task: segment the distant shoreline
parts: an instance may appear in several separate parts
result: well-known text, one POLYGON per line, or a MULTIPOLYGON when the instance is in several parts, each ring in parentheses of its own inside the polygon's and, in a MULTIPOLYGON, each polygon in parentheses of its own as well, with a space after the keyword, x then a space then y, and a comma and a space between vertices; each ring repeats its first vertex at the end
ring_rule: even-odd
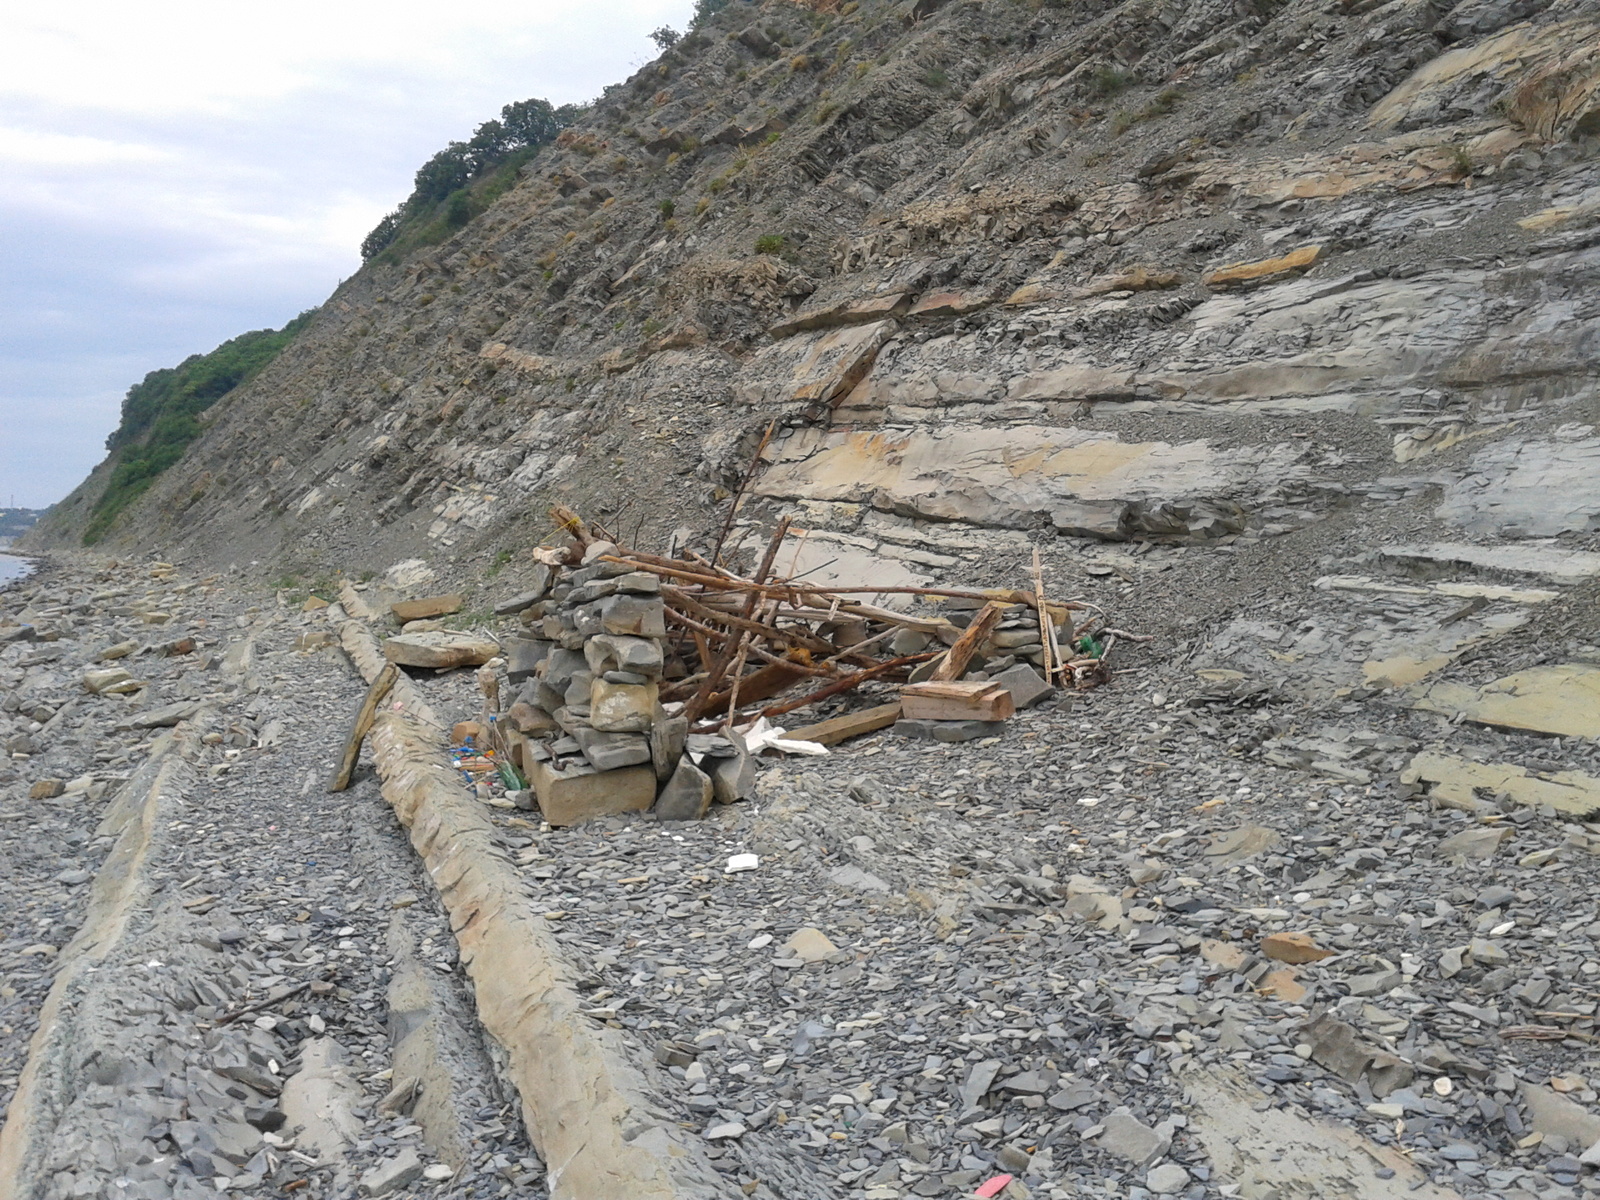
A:
POLYGON ((5 547, 0 546, 0 589, 11 583, 25 578, 33 572, 34 564, 32 559, 5 552, 5 547))

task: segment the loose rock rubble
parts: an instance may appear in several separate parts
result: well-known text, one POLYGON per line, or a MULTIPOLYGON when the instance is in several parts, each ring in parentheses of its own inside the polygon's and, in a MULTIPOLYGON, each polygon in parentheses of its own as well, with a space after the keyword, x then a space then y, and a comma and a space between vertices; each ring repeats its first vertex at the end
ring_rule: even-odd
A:
MULTIPOLYGON (((1489 752, 1594 767, 1594 747, 1566 741, 1555 761, 1533 739, 1462 726, 1419 710, 1334 701, 1342 726, 1328 725, 1322 694, 1216 686, 1205 670, 1146 661, 1106 689, 1047 699, 974 743, 941 746, 885 732, 834 747, 829 756, 765 764, 751 799, 689 824, 625 813, 558 830, 502 814, 539 907, 584 969, 593 1019, 625 1029, 676 1081, 668 1096, 725 1172, 761 1195, 961 1196, 1006 1173, 1014 1195, 1236 1195, 1240 1186, 1311 1186, 1274 1165, 1283 1148, 1244 1137, 1260 1113, 1273 1113, 1275 1136, 1306 1140, 1320 1195, 1387 1195, 1396 1178, 1427 1195, 1568 1196, 1599 1181, 1581 1159, 1600 1135, 1592 1107, 1600 914, 1592 902, 1600 833, 1534 797, 1433 794, 1409 767, 1430 744, 1471 760, 1489 752)), ((470 704, 471 687, 446 675, 429 684, 442 706, 470 704)))
POLYGON ((479 1197, 542 1194, 544 1171, 520 1131, 517 1102, 500 1084, 456 978, 454 944, 427 882, 370 779, 333 798, 323 790, 336 750, 324 733, 360 692, 335 657, 293 649, 305 618, 272 600, 251 606, 219 579, 189 580, 165 565, 82 568, 47 562, 36 577, 0 595, 0 632, 25 631, 0 650, 0 707, 9 759, 0 767, 3 941, 0 945, 0 1092, 11 1140, 30 1122, 39 1135, 8 1182, 30 1198, 255 1196, 371 1194, 374 1179, 396 1194, 479 1197), (57 971, 78 972, 36 1047, 31 1112, 13 1103, 29 1044, 57 971), (409 1035, 418 1024, 459 1033, 430 1058, 409 1035), (137 689, 96 688, 107 652, 137 689), (106 888, 132 853, 141 884, 127 895, 106 888), (173 764, 151 813, 137 812, 162 764, 173 764), (148 819, 147 837, 130 839, 130 828, 148 819))
MULTIPOLYGON (((1600 828, 1517 783, 1600 775, 1594 745, 1456 723, 1385 688, 1340 701, 1287 661, 1264 687, 1144 651, 1097 691, 1048 693, 977 741, 942 745, 883 729, 810 758, 754 761, 755 785, 691 822, 663 813, 614 813, 556 829, 490 796, 487 810, 576 971, 589 1019, 621 1030, 680 1122, 700 1132, 709 1160, 746 1194, 871 1198, 972 1194, 1220 1196, 1305 1182, 1281 1167, 1281 1139, 1303 1146, 1327 1194, 1380 1195, 1397 1180, 1422 1194, 1563 1197, 1589 1188, 1600 1127, 1594 1095, 1600 828), (1440 764, 1500 761, 1521 771, 1503 791, 1454 790, 1440 764)), ((318 635, 321 613, 273 604, 242 612, 217 584, 183 584, 160 568, 112 575, 101 599, 63 567, 7 597, 19 634, 1 651, 11 749, 11 878, 24 888, 6 981, 17 1008, 36 1015, 108 839, 42 833, 125 790, 155 740, 195 738, 194 778, 156 845, 150 911, 82 1007, 123 1034, 115 1073, 84 1058, 78 1093, 55 1125, 60 1167, 93 1173, 150 1145, 150 1180, 233 1178, 244 1195, 298 1170, 326 1188, 456 1188, 480 1196, 543 1178, 488 1064, 457 1124, 475 1182, 437 1181, 426 1170, 452 1167, 407 1117, 382 1115, 415 1089, 391 1078, 375 961, 407 941, 420 961, 452 966, 447 929, 413 918, 431 902, 366 779, 331 808, 322 788, 338 748, 312 740, 355 708, 360 686, 318 635), (148 1080, 183 1076, 187 1116, 142 1100, 125 1143, 92 1134, 148 1080), (349 1095, 351 1126, 317 1129, 293 1096, 349 1095), (108 648, 141 690, 95 696, 83 683, 108 648), (347 1140, 342 1166, 312 1166, 291 1156, 321 1139, 347 1140), (250 1118, 299 1132, 281 1155, 250 1118), (258 868, 261 843, 299 849, 258 868), (194 639, 193 651, 167 655, 174 631, 194 639), (158 638, 129 637, 154 612, 158 638)), ((434 707, 471 721, 484 702, 477 671, 419 671, 434 707)), ((1502 654, 1445 669, 1502 672, 1519 664, 1502 654)), ((5 1042, 13 1087, 29 1023, 5 1042)), ((1559 588, 1533 610, 1533 630, 1570 597, 1559 588)), ((1221 630, 1204 654, 1229 658, 1221 630)))

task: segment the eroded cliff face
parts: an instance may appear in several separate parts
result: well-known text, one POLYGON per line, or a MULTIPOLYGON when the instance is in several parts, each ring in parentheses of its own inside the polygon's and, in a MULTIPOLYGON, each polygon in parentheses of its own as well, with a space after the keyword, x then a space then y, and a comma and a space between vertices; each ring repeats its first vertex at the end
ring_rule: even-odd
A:
MULTIPOLYGON (((1015 3, 1005 0, 806 5, 770 0, 733 6, 612 94, 481 219, 401 268, 368 268, 344 285, 272 368, 208 413, 209 431, 115 529, 110 542, 230 562, 358 571, 413 557, 464 565, 541 538, 548 504, 560 500, 651 542, 709 522, 770 422, 778 422, 753 502, 798 513, 829 553, 897 559, 904 574, 980 573, 1033 539, 1234 545, 1320 527, 1455 539, 1586 539, 1600 512, 1600 3, 1595 0, 1015 3)), ((35 537, 73 540, 100 482, 92 476, 35 537)))

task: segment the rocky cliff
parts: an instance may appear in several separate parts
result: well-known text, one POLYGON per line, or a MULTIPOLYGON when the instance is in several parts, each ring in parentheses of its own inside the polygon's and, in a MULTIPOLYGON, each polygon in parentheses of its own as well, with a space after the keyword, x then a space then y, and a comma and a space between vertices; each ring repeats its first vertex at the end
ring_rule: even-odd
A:
MULTIPOLYGON (((748 513, 795 511, 827 558, 911 577, 1003 571, 1030 542, 1060 542, 1072 562, 1095 544, 1226 548, 1232 556, 1159 554, 1187 594, 1314 566, 1330 547, 1406 538, 1583 540, 1600 518, 1600 395, 1600 3, 1590 0, 1071 1, 734 3, 606 97, 502 198, 447 243, 348 280, 271 368, 206 413, 207 432, 112 532, 108 545, 308 570, 380 568, 407 556, 465 568, 543 537, 549 503, 566 502, 650 543, 713 521, 767 425, 778 423, 748 513)), ((103 481, 98 472, 54 513, 34 540, 73 541, 103 481)))

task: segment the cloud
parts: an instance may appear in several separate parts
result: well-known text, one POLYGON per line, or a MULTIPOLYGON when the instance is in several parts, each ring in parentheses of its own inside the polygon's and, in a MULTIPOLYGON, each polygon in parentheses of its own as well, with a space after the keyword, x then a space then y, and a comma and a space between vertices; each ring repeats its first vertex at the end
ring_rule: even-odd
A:
POLYGON ((405 0, 289 0, 270 9, 176 0, 140 5, 89 3, 10 12, 0 48, 0 493, 35 507, 61 498, 99 457, 125 390, 145 374, 249 329, 275 326, 323 299, 339 279, 358 270, 360 238, 409 192, 411 176, 426 158, 514 100, 542 95, 557 104, 591 98, 655 54, 646 33, 662 23, 685 26, 693 0, 622 0, 599 4, 483 0, 447 10, 405 0))
POLYGON ((0 127, 0 164, 14 171, 31 167, 102 167, 120 163, 159 162, 170 160, 171 152, 152 146, 118 142, 89 136, 52 133, 0 127))

